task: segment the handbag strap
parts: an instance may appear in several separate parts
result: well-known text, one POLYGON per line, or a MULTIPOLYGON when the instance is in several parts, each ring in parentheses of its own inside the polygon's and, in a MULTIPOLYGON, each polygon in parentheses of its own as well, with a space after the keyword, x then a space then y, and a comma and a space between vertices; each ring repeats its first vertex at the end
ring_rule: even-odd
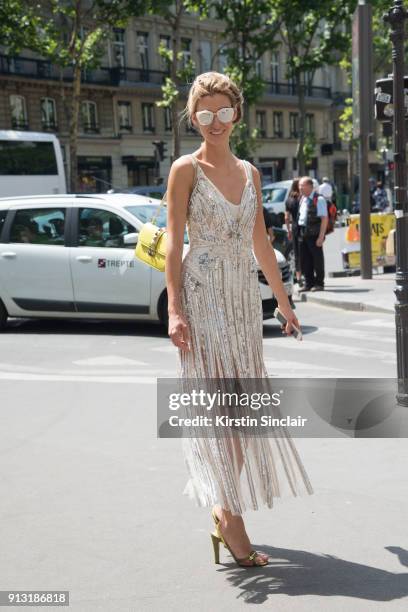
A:
MULTIPOLYGON (((150 221, 150 223, 154 223, 165 201, 167 193, 167 190, 166 190, 156 211, 150 221)), ((195 185, 197 177, 197 165, 198 163, 195 156, 192 154, 190 154, 195 171, 194 181, 193 186, 193 190, 195 185)))

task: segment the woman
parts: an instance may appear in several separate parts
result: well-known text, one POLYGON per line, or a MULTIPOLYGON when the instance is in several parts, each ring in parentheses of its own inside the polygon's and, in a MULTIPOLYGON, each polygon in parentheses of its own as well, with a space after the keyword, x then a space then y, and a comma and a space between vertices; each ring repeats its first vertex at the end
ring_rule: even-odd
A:
POLYGON ((300 198, 299 179, 294 179, 291 188, 291 190, 286 203, 285 222, 288 232, 288 238, 292 241, 295 259, 295 272, 297 281, 300 286, 301 282, 300 254, 299 247, 299 233, 297 221, 298 215, 300 198))
MULTIPOLYGON (((229 140, 235 124, 241 119, 243 100, 240 90, 227 76, 216 72, 209 72, 197 76, 190 89, 185 114, 190 122, 201 134, 203 142, 195 154, 182 156, 172 164, 168 180, 167 202, 168 206, 166 272, 169 320, 169 336, 178 349, 181 379, 223 379, 264 378, 268 376, 263 359, 262 347, 263 317, 256 262, 252 253, 252 248, 287 320, 285 332, 291 334, 292 324, 299 326, 282 283, 274 251, 268 238, 263 217, 260 174, 253 165, 235 157, 231 151, 229 140), (184 228, 187 222, 190 247, 187 255, 182 260, 184 228)), ((292 441, 262 438, 203 437, 183 439, 185 456, 190 476, 185 491, 200 506, 211 507, 216 530, 211 535, 217 563, 220 542, 224 543, 240 566, 266 565, 269 556, 253 550, 242 519, 242 512, 248 508, 257 509, 262 502, 272 508, 273 497, 280 495, 280 486, 286 477, 295 495, 305 489, 310 495, 313 491, 292 441)))
POLYGON ((389 205, 387 193, 383 186, 383 182, 379 181, 378 180, 376 188, 373 194, 374 205, 373 210, 380 212, 384 212, 389 205))

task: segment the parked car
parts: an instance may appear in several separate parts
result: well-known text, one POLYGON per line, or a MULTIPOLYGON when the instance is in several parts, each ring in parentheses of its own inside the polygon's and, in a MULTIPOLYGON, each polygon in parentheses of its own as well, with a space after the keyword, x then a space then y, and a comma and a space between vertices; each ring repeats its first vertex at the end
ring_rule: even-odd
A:
POLYGON ((166 190, 166 185, 149 185, 147 186, 137 186, 120 189, 111 189, 106 193, 125 193, 130 194, 143 195, 152 198, 156 198, 161 200, 166 190))
MULTIPOLYGON (((264 205, 272 215, 273 224, 277 227, 282 227, 284 223, 284 219, 286 207, 286 202, 289 196, 293 180, 285 180, 266 184, 262 186, 262 197, 264 205)), ((313 179, 314 187, 316 190, 319 185, 316 179, 313 179)))
POLYGON ((293 243, 288 237, 287 229, 284 227, 273 227, 273 230, 275 238, 273 245, 274 249, 279 251, 282 255, 283 254, 288 263, 291 274, 291 279, 294 280, 296 275, 295 256, 294 254, 293 243))
MULTIPOLYGON (((135 258, 134 251, 140 229, 157 209, 159 201, 139 195, 121 194, 71 194, 65 195, 0 198, 0 329, 4 329, 8 317, 37 317, 149 320, 167 324, 167 298, 165 275, 135 258)), ((259 269, 259 285, 265 319, 272 316, 277 302, 260 269, 259 269)), ((291 300, 293 289, 288 263, 279 251, 275 251, 286 290, 291 300)), ((166 209, 162 207, 156 223, 163 228, 166 224, 166 209)), ((184 255, 189 250, 187 232, 185 236, 184 255)))

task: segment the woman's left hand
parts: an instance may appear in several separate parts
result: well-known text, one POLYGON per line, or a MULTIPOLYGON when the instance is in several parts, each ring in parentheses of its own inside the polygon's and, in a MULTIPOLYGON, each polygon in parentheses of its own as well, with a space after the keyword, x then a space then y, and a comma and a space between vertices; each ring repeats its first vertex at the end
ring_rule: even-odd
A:
POLYGON ((280 310, 287 320, 287 324, 281 326, 282 332, 288 335, 292 335, 293 331, 292 325, 296 326, 300 331, 301 329, 300 323, 297 318, 290 305, 280 306, 282 305, 278 304, 280 310))

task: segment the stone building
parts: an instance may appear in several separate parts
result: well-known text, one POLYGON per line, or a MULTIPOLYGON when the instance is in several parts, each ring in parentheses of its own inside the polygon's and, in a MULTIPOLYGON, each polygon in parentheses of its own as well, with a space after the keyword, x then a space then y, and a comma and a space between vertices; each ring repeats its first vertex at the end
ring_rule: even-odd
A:
MULTIPOLYGON (((170 27, 161 17, 146 16, 130 21, 126 29, 115 29, 100 69, 86 71, 83 76, 81 122, 78 150, 78 169, 82 191, 105 191, 109 188, 153 184, 157 173, 166 180, 170 164, 169 153, 163 161, 156 161, 153 140, 167 143, 167 153, 171 150, 172 128, 168 111, 155 105, 160 98, 165 66, 156 49, 162 40, 170 44, 170 27)), ((62 75, 57 67, 27 51, 15 59, 0 55, 0 129, 12 128, 56 132, 62 144, 66 163, 68 154, 68 128, 64 106, 64 95, 69 87, 70 71, 66 69, 62 75)), ((258 146, 252 161, 261 169, 265 181, 292 178, 296 173, 296 157, 298 123, 297 98, 294 86, 285 80, 286 52, 282 49, 264 55, 257 65, 257 70, 266 83, 266 91, 261 101, 250 110, 251 127, 258 126, 261 131, 258 146)), ((347 189, 347 151, 339 136, 339 116, 349 89, 344 74, 338 66, 317 70, 312 83, 307 83, 307 130, 315 134, 316 145, 310 173, 319 178, 326 175, 335 181, 340 191, 347 189)), ((191 14, 183 18, 182 46, 184 57, 195 61, 197 73, 214 69, 222 72, 226 59, 217 52, 222 42, 222 25, 215 20, 200 21, 191 14)), ((195 150, 201 141, 197 133, 181 126, 181 152, 186 153, 195 150)))

